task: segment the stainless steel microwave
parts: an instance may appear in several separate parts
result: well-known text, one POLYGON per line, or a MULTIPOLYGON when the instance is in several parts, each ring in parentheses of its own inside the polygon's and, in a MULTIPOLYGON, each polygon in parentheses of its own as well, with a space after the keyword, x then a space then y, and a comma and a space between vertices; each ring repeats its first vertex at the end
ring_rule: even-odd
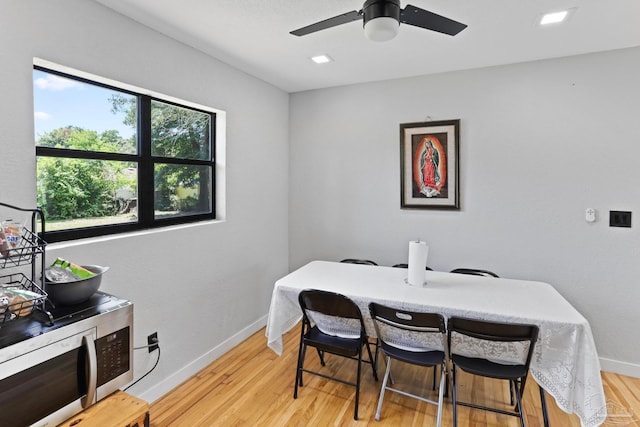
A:
POLYGON ((13 322, 0 326, 0 337, 6 340, 13 334, 15 343, 0 348, 0 417, 2 426, 55 426, 130 382, 133 377, 133 303, 101 292, 83 305, 52 310, 54 320, 52 326, 48 327, 33 319, 18 319, 25 324, 13 322))

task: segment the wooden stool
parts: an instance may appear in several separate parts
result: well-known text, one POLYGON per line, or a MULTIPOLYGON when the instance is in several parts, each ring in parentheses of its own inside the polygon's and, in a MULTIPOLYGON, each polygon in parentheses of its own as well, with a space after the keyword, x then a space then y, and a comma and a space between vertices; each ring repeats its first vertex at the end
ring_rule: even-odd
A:
POLYGON ((58 427, 136 427, 149 427, 149 404, 145 401, 121 391, 117 391, 86 409, 82 412, 62 423, 58 427))

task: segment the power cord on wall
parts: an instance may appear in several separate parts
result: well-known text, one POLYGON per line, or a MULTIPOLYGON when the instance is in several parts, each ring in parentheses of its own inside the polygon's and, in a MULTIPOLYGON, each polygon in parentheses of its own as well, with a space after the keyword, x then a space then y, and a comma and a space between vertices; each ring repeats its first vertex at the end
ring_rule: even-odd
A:
POLYGON ((128 389, 136 384, 150 374, 157 366, 159 362, 161 354, 159 343, 160 342, 156 340, 154 343, 148 345, 136 347, 134 347, 134 351, 135 350, 147 349, 151 347, 156 347, 158 352, 158 356, 152 368, 139 378, 122 390, 124 391, 128 390, 128 389))
POLYGON ((156 339, 156 341, 150 344, 142 346, 132 348, 135 350, 147 349, 151 347, 156 347, 156 345, 159 349, 159 343, 156 339))

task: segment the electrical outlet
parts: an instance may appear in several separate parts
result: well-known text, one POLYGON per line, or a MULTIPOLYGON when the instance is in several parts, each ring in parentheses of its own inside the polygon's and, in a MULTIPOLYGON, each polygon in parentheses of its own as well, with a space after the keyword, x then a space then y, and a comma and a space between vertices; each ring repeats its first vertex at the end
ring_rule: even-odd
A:
POLYGON ((610 227, 622 227, 631 228, 631 218, 632 214, 631 211, 610 211, 610 224, 609 222, 610 227))
POLYGON ((159 348, 159 346, 157 332, 153 332, 155 333, 150 334, 147 339, 148 345, 148 352, 150 353, 159 348))

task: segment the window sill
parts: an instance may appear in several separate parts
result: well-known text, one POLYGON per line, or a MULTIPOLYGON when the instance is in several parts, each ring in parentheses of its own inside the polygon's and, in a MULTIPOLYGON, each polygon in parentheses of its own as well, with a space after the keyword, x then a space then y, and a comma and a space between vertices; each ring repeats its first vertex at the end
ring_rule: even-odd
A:
POLYGON ((217 219, 215 220, 211 220, 180 224, 157 228, 148 229, 136 231, 89 238, 66 241, 47 244, 47 248, 53 250, 62 249, 72 247, 83 246, 89 244, 99 243, 122 239, 127 239, 135 237, 154 234, 186 229, 191 228, 208 226, 227 222, 223 219, 217 219))

